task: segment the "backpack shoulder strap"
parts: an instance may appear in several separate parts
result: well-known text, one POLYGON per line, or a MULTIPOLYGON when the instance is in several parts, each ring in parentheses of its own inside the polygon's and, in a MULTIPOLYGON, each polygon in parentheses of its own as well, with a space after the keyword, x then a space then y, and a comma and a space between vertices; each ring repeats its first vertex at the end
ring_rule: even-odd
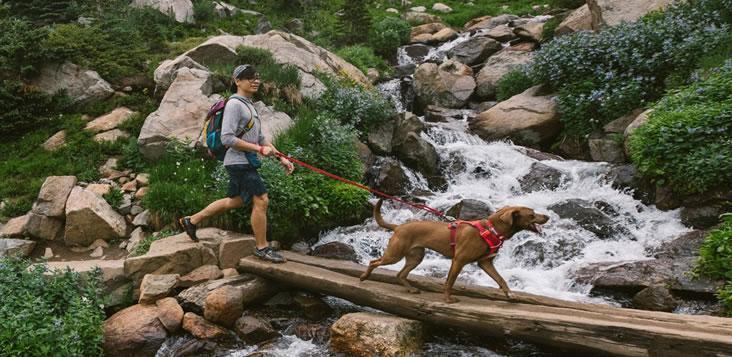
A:
POLYGON ((253 128, 254 124, 255 114, 258 118, 258 115, 253 107, 253 106, 249 100, 237 95, 233 95, 228 98, 231 99, 236 99, 245 105, 250 112, 250 116, 249 120, 245 125, 244 131, 240 133, 236 136, 239 137, 246 133, 253 128))

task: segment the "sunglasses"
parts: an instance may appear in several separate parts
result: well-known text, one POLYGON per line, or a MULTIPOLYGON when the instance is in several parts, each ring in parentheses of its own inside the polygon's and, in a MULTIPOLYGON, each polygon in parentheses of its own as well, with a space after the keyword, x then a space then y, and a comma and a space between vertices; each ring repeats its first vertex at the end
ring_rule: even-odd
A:
POLYGON ((259 73, 255 73, 255 75, 251 78, 241 78, 238 80, 246 80, 250 82, 254 82, 258 80, 261 80, 261 77, 259 73))

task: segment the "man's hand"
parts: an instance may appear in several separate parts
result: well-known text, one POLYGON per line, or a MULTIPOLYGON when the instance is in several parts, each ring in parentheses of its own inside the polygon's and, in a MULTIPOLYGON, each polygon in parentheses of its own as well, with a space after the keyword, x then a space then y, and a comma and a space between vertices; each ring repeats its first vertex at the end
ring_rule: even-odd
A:
POLYGON ((274 152, 274 151, 271 146, 262 145, 264 146, 260 146, 259 153, 264 156, 271 156, 274 152))
POLYGON ((280 158, 280 163, 285 169, 288 175, 292 173, 294 170, 294 165, 287 159, 283 157, 280 158))

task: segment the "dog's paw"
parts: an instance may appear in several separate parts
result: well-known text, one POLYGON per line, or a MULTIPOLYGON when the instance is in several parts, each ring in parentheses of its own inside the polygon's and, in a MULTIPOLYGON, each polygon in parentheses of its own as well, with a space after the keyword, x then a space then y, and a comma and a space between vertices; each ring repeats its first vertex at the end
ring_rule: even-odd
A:
POLYGON ((512 292, 508 291, 504 291, 505 294, 507 299, 512 301, 516 300, 516 298, 514 294, 512 292))

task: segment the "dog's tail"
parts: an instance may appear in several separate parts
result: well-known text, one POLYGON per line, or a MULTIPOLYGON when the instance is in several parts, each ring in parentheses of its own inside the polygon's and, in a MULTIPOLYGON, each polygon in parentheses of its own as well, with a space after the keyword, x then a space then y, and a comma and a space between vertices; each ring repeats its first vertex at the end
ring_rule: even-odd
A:
POLYGON ((379 199, 375 206, 374 207, 373 214, 376 221, 379 226, 393 231, 397 226, 396 224, 393 224, 385 222, 382 217, 380 211, 382 205, 383 199, 379 199))

